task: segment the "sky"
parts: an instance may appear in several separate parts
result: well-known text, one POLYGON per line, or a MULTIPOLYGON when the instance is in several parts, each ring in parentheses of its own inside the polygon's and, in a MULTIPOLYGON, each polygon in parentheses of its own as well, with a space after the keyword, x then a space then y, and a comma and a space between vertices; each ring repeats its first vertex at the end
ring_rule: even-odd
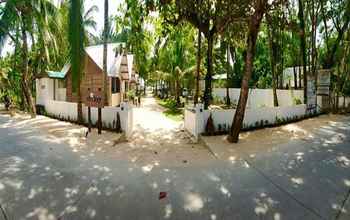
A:
MULTIPOLYGON (((85 10, 89 9, 91 6, 96 5, 99 9, 99 11, 94 14, 94 17, 97 24, 97 26, 96 30, 90 30, 92 34, 98 35, 102 31, 104 24, 104 0, 84 0, 84 6, 85 10)), ((119 5, 124 1, 122 0, 109 0, 109 14, 110 16, 119 14, 118 13, 118 9, 119 5)), ((7 42, 6 42, 3 50, 1 54, 0 55, 3 56, 7 54, 9 52, 13 51, 13 48, 9 41, 7 42)), ((57 4, 62 1, 60 0, 51 0, 56 4, 57 4)))
MULTIPOLYGON (((91 6, 96 5, 99 9, 99 11, 98 12, 94 14, 95 20, 97 24, 97 28, 96 32, 94 31, 91 32, 96 34, 101 33, 102 30, 104 25, 104 0, 85 0, 84 2, 84 6, 86 10, 90 8, 91 6)), ((119 14, 118 13, 118 6, 124 1, 122 0, 109 0, 109 14, 110 16, 119 14)))

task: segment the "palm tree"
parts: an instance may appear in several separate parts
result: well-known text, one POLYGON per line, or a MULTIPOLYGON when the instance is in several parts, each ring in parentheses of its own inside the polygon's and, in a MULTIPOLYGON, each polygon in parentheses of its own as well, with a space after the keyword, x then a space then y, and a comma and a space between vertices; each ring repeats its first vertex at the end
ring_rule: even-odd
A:
POLYGON ((268 7, 268 0, 263 0, 261 1, 257 1, 254 6, 255 11, 251 16, 248 30, 247 41, 247 48, 245 56, 245 60, 244 73, 241 85, 241 89, 237 107, 229 134, 227 140, 232 143, 237 143, 239 140, 239 134, 242 128, 248 97, 249 87, 249 81, 252 75, 253 70, 253 66, 256 48, 256 44, 260 27, 260 25, 268 7))
MULTIPOLYGON (((97 27, 97 24, 94 17, 94 13, 97 13, 99 10, 98 6, 94 5, 89 8, 86 11, 84 5, 85 4, 82 4, 83 20, 83 24, 85 31, 84 30, 85 37, 84 42, 86 45, 90 43, 95 37, 95 35, 90 31, 92 30, 96 31, 97 27)), ((68 13, 69 13, 70 7, 70 0, 66 0, 61 3, 60 10, 62 10, 62 12, 63 16, 68 13)), ((61 30, 64 32, 65 32, 65 30, 61 30)), ((66 24, 64 25, 68 25, 70 24, 66 24)))
POLYGON ((70 57, 72 77, 73 92, 77 93, 78 104, 77 106, 78 122, 81 123, 83 122, 82 107, 82 102, 80 88, 81 79, 83 74, 83 70, 84 56, 85 55, 84 48, 84 43, 85 33, 84 29, 82 12, 83 6, 82 7, 83 1, 81 0, 70 0, 69 17, 69 27, 68 36, 70 47, 70 57))
POLYGON ((199 86, 200 81, 201 63, 201 43, 202 41, 201 32, 198 28, 198 36, 197 53, 197 62, 196 79, 196 89, 194 99, 194 104, 197 104, 198 102, 200 89, 199 86))
MULTIPOLYGON (((21 80, 21 88, 24 95, 27 108, 33 118, 36 114, 35 102, 32 95, 31 86, 31 78, 28 64, 29 62, 29 47, 28 36, 31 36, 32 48, 35 48, 36 40, 43 42, 47 39, 50 31, 49 26, 49 22, 53 20, 51 19, 55 11, 55 6, 48 0, 24 1, 26 0, 5 0, 5 6, 0 9, 0 51, 8 38, 14 43, 16 48, 21 47, 21 73, 22 71, 21 80), (17 36, 21 36, 18 39, 17 36)), ((44 43, 42 48, 47 51, 48 45, 44 43)))
POLYGON ((97 24, 93 15, 93 14, 98 12, 99 10, 99 9, 96 5, 92 5, 86 12, 83 6, 82 12, 83 11, 84 12, 83 17, 83 24, 85 31, 85 38, 86 42, 84 43, 89 43, 89 41, 95 37, 94 34, 89 31, 89 29, 92 30, 90 29, 96 30, 97 28, 97 24))
POLYGON ((103 72, 104 76, 103 79, 104 85, 103 83, 104 90, 104 94, 105 102, 106 104, 106 101, 108 106, 109 95, 109 91, 107 91, 107 78, 108 80, 107 73, 107 49, 108 37, 109 25, 108 6, 108 0, 105 0, 104 3, 104 27, 103 46, 103 72))

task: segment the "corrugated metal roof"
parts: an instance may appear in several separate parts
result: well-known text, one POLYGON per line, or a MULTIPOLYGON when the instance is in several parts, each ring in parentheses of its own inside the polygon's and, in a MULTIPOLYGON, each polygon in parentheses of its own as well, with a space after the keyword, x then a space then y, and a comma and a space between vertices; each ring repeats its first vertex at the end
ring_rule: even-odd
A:
MULTIPOLYGON (((114 65, 117 64, 116 61, 117 58, 115 56, 116 52, 114 51, 121 45, 118 43, 111 43, 107 45, 107 74, 110 75, 116 75, 112 72, 116 69, 114 65)), ((103 45, 95 45, 97 46, 92 46, 85 48, 86 53, 90 56, 93 61, 103 70, 103 45)))
POLYGON ((66 73, 62 72, 51 71, 47 71, 49 77, 52 78, 64 79, 66 75, 66 73))
POLYGON ((119 53, 118 56, 115 58, 111 68, 109 72, 108 71, 108 76, 113 77, 119 77, 120 68, 122 57, 119 53))
POLYGON ((65 64, 66 65, 62 68, 61 72, 65 74, 66 75, 69 70, 71 66, 71 65, 72 64, 69 63, 65 64))
MULTIPOLYGON (((135 72, 133 64, 134 59, 133 55, 119 54, 115 58, 116 54, 116 50, 121 45, 118 43, 111 43, 107 45, 107 72, 108 76, 113 77, 118 77, 122 78, 131 79, 135 72), (128 77, 124 76, 128 74, 128 77)), ((85 48, 85 50, 89 57, 97 64, 100 69, 103 69, 103 45, 98 45, 92 46, 85 48)), ((71 67, 70 63, 67 63, 60 72, 48 71, 49 77, 54 78, 64 78, 71 67)))

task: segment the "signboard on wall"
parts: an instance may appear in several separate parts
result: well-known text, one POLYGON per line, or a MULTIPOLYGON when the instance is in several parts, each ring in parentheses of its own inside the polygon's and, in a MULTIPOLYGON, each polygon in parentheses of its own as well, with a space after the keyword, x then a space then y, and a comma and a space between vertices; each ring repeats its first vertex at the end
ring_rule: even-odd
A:
POLYGON ((104 96, 102 90, 95 91, 91 91, 88 89, 89 93, 88 91, 87 95, 84 100, 85 100, 85 105, 91 107, 103 108, 104 106, 104 96))
POLYGON ((309 76, 308 75, 307 88, 307 110, 310 112, 314 112, 316 110, 317 106, 317 99, 316 90, 315 81, 315 77, 309 76))
POLYGON ((317 95, 322 96, 329 96, 330 94, 330 85, 331 81, 330 78, 331 74, 331 70, 318 70, 317 88, 317 95))

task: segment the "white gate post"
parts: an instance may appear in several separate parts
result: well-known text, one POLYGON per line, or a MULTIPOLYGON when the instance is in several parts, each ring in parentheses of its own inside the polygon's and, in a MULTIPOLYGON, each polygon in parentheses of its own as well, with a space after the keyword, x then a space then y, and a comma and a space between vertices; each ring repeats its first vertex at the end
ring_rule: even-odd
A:
POLYGON ((199 137, 199 136, 203 128, 204 114, 204 105, 201 103, 197 104, 196 103, 195 110, 195 136, 197 142, 199 137))

